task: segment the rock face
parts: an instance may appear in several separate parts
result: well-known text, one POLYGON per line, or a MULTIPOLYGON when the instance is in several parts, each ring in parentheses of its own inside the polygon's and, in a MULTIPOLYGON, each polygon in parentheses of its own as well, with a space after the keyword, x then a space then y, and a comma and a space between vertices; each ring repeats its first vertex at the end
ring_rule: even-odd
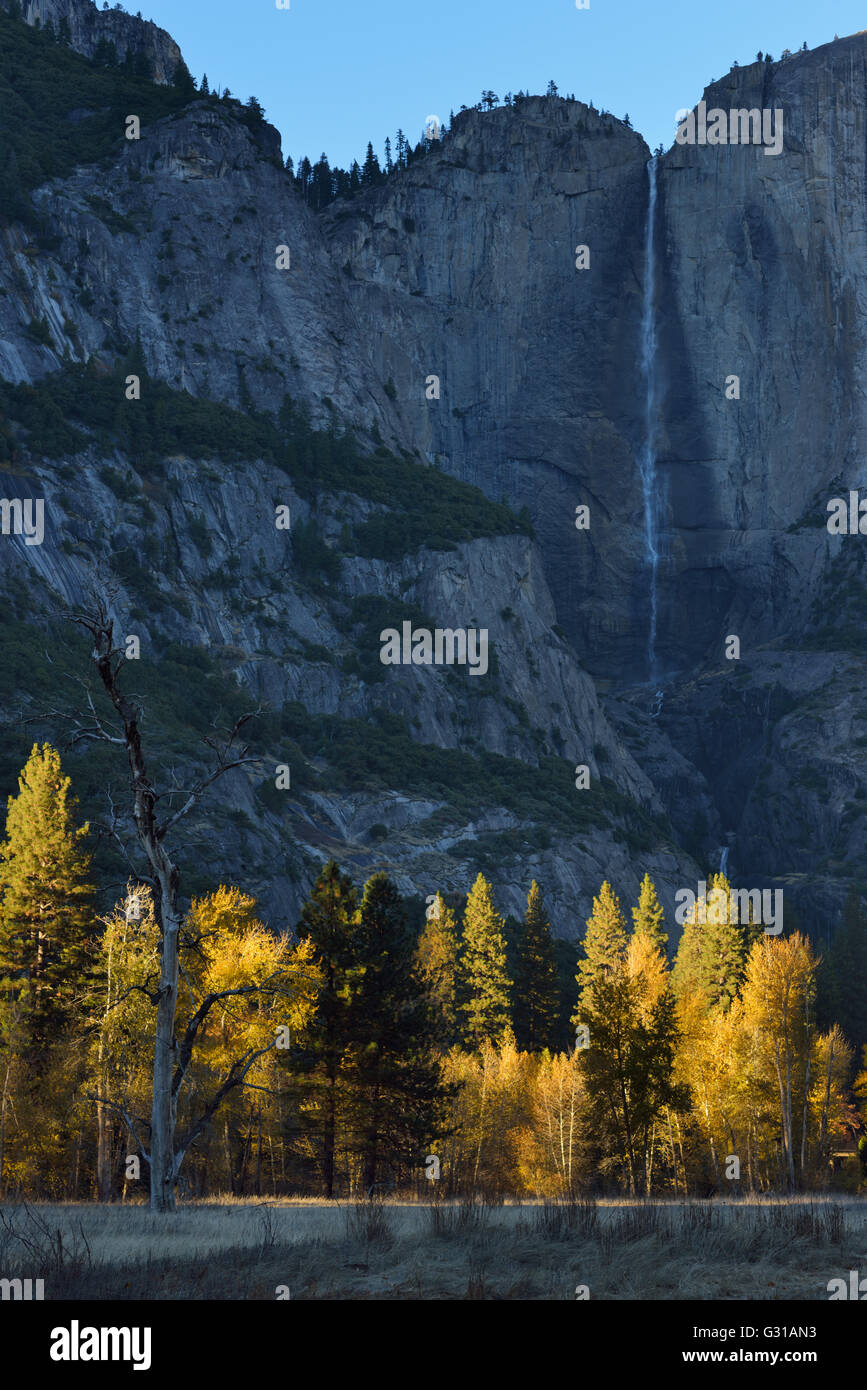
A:
MULTIPOLYGON (((537 537, 478 537, 447 553, 425 548, 392 563, 345 554, 336 588, 325 594, 298 580, 267 517, 275 496, 304 521, 311 507, 263 462, 169 461, 176 499, 150 500, 153 520, 100 479, 118 469, 135 495, 150 496, 151 482, 126 459, 90 449, 78 457, 75 505, 52 463, 33 465, 50 507, 53 546, 15 548, 15 571, 45 615, 84 594, 93 563, 109 564, 118 539, 139 550, 155 535, 167 560, 166 607, 142 620, 146 639, 203 647, 257 697, 375 726, 397 715, 420 746, 512 760, 536 771, 586 763, 611 796, 595 821, 576 808, 575 827, 514 811, 481 789, 472 814, 410 776, 362 788, 310 783, 281 820, 239 775, 233 794, 250 825, 218 828, 226 870, 253 877, 273 913, 295 911, 317 863, 333 851, 356 876, 383 864, 408 894, 465 887, 483 858, 508 910, 519 911, 531 876, 546 882, 558 931, 575 935, 604 876, 629 895, 648 868, 667 899, 718 864, 723 845, 741 881, 784 884, 801 912, 831 922, 850 879, 867 886, 863 849, 867 799, 863 537, 828 534, 826 501, 864 485, 864 310, 867 284, 864 94, 867 37, 859 35, 780 62, 736 69, 705 92, 707 107, 783 110, 783 148, 675 145, 657 161, 654 278, 655 501, 661 524, 657 653, 662 677, 648 687, 649 580, 640 456, 647 435, 643 346, 650 152, 637 132, 579 102, 534 97, 490 112, 464 111, 438 145, 387 182, 313 216, 284 172, 278 134, 231 103, 198 100, 122 146, 112 167, 84 167, 34 194, 58 245, 40 248, 22 227, 5 227, 0 246, 0 376, 35 383, 70 360, 110 363, 137 338, 151 375, 199 397, 275 412, 286 393, 307 405, 314 425, 353 424, 371 449, 377 441, 530 511, 537 537), (496 689, 429 669, 397 668, 376 682, 351 669, 361 636, 344 622, 354 599, 376 595, 415 605, 444 626, 487 626, 499 659, 496 689), (231 601, 214 576, 236 560, 231 601), (201 524, 213 541, 209 559, 193 541, 201 524), (590 507, 590 529, 575 528, 577 506, 590 507), (263 572, 279 575, 277 588, 262 592, 263 572), (277 269, 280 246, 289 249, 291 269, 277 269), (287 860, 286 831, 302 851, 287 860)), ((181 55, 163 31, 79 0, 30 0, 27 21, 67 18, 76 48, 89 55, 101 37, 147 49, 163 82, 181 55)), ((336 551, 345 525, 372 512, 351 490, 321 496, 314 520, 336 551)), ((117 603, 136 607, 136 584, 127 581, 117 603)))
MULTIPOLYGON (((21 536, 3 538, 10 551, 5 583, 27 593, 42 622, 61 609, 86 609, 95 576, 115 571, 112 605, 119 631, 139 637, 143 664, 172 643, 207 658, 208 665, 245 686, 251 704, 278 711, 292 701, 314 716, 365 721, 371 732, 400 720, 421 743, 466 754, 478 776, 468 810, 462 811, 416 773, 391 767, 392 785, 347 794, 338 764, 320 786, 309 774, 323 763, 309 751, 299 756, 297 720, 276 731, 250 775, 235 773, 210 802, 195 847, 195 863, 215 880, 239 874, 273 920, 295 920, 317 865, 334 853, 356 877, 386 866, 405 893, 422 897, 437 890, 466 891, 483 845, 505 910, 521 914, 531 877, 545 881, 552 919, 565 937, 580 931, 580 913, 607 873, 635 895, 641 878, 621 828, 623 807, 659 817, 663 807, 650 782, 605 717, 592 683, 563 639, 551 631, 554 612, 537 549, 523 536, 475 541, 445 555, 423 552, 397 563, 344 558, 339 585, 319 593, 293 574, 291 541, 274 524, 272 497, 289 506, 295 527, 310 519, 310 508, 279 471, 259 461, 229 470, 218 462, 174 458, 159 484, 118 457, 89 452, 77 458, 74 498, 53 466, 34 467, 28 488, 46 501, 44 544, 29 547, 21 536), (437 625, 487 627, 498 672, 476 677, 458 669, 399 667, 361 679, 345 666, 354 655, 377 658, 379 642, 346 630, 345 614, 353 599, 371 595, 394 602, 397 626, 401 605, 413 603, 437 625), (486 786, 490 755, 537 768, 536 795, 575 799, 575 835, 561 822, 539 828, 531 809, 501 809, 486 786), (595 783, 607 775, 621 802, 588 818, 572 781, 572 765, 585 762, 595 783), (279 811, 266 809, 257 793, 285 761, 298 788, 279 811), (131 557, 146 560, 155 582, 147 583, 131 557)), ((671 909, 676 885, 698 869, 658 825, 647 848, 647 860, 671 909)), ((353 510, 345 494, 315 513, 324 535, 335 538, 353 510)), ((0 494, 19 496, 20 479, 0 473, 0 494)), ((32 714, 40 709, 32 689, 19 692, 32 714)))
POLYGON ((69 27, 71 47, 89 58, 93 56, 101 39, 114 43, 119 60, 123 61, 129 53, 142 53, 150 60, 154 80, 160 83, 170 83, 176 65, 181 59, 181 51, 169 34, 151 21, 145 21, 118 9, 101 10, 90 0, 22 0, 23 17, 28 24, 53 25, 56 33, 60 31, 61 21, 65 20, 69 27))
POLYGON ((751 645, 804 634, 817 579, 834 548, 822 516, 827 498, 865 483, 865 406, 858 384, 865 367, 864 305, 867 286, 863 88, 867 69, 867 41, 859 35, 780 62, 736 69, 704 93, 708 108, 767 108, 783 112, 783 150, 770 156, 760 147, 675 145, 661 161, 660 216, 664 279, 659 301, 664 439, 660 470, 668 500, 671 535, 665 574, 663 641, 671 667, 720 656, 723 630, 746 635, 751 645), (724 386, 731 373, 740 377, 740 400, 726 400, 724 386))
POLYGON ((346 268, 345 288, 363 339, 376 344, 376 373, 396 386, 395 413, 402 433, 441 467, 531 510, 556 596, 558 619, 591 669, 605 675, 628 673, 645 638, 646 605, 639 558, 643 520, 641 487, 633 456, 640 441, 642 404, 637 377, 648 150, 637 133, 578 102, 533 97, 514 108, 462 113, 441 147, 376 193, 327 210, 324 228, 335 260, 346 268), (590 532, 575 533, 575 508, 582 503, 591 506, 590 532), (424 383, 431 373, 440 378, 440 400, 427 400, 424 383), (590 248, 590 269, 576 269, 578 246, 590 248))

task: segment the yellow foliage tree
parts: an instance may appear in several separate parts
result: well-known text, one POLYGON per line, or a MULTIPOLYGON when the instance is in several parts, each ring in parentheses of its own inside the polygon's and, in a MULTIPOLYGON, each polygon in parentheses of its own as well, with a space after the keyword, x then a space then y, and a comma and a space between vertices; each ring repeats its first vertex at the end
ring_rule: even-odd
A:
MULTIPOLYGON (((263 1109, 280 1090, 280 1066, 274 1056, 285 1057, 294 1032, 302 1030, 313 1015, 320 978, 309 942, 297 943, 287 934, 274 934, 257 918, 255 900, 238 889, 221 885, 216 891, 192 902, 182 939, 178 1021, 175 1039, 175 1089, 179 1126, 179 1155, 181 1159, 201 1137, 206 1144, 212 1123, 220 1108, 227 1115, 245 1093, 258 1093, 253 1113, 258 1119, 261 1158, 263 1109)), ((142 1154, 147 1155, 145 1112, 153 1060, 152 1008, 159 976, 159 936, 149 888, 130 888, 125 902, 106 920, 102 951, 105 996, 94 1059, 102 1134, 108 1110, 120 1116, 142 1154), (137 899, 138 913, 130 914, 131 899, 137 899)), ((105 1158, 101 1167, 101 1190, 106 1191, 105 1158)))

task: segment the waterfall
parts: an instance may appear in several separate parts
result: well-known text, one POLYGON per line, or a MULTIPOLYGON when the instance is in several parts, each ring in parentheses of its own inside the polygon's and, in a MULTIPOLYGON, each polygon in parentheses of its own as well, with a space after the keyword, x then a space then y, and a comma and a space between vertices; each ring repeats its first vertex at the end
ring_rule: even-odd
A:
POLYGON ((650 680, 656 678, 657 596, 657 579, 659 555, 656 461, 657 411, 655 358, 657 347, 656 323, 654 310, 655 288, 655 264, 654 241, 657 195, 657 161, 654 155, 647 163, 649 191, 646 225, 641 330, 641 358, 645 392, 644 419, 644 436, 638 459, 643 492, 645 557, 649 573, 649 591, 650 613, 648 644, 648 663, 650 680))
POLYGON ((728 862, 730 851, 730 847, 726 846, 721 849, 719 871, 724 877, 728 878, 728 862))

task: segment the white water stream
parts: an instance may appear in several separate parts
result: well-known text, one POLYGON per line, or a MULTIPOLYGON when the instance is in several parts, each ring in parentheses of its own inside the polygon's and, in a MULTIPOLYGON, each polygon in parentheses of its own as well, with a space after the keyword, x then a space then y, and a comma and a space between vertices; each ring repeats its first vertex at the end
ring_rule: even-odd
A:
POLYGON ((644 408, 644 436, 638 459, 644 501, 644 532, 645 554, 649 577, 650 614, 647 652, 650 680, 657 677, 657 586, 659 555, 659 504, 656 465, 657 425, 658 408, 655 363, 657 340, 655 309, 655 252, 654 239, 657 197, 657 161, 655 155, 647 163, 649 191, 646 225, 641 331, 641 358, 645 397, 644 408))

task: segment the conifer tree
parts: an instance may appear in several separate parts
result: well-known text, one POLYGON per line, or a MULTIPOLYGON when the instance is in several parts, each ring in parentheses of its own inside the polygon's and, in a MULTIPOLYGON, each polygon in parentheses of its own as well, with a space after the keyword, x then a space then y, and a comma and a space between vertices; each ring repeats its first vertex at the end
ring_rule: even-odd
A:
POLYGON ((510 1026, 510 992, 513 984, 507 973, 505 925, 493 902, 491 887, 480 872, 468 897, 463 922, 463 931, 458 970, 458 1007, 463 1045, 472 1050, 479 1048, 485 1040, 501 1042, 510 1026))
POLYGON ((299 191, 306 201, 309 201, 309 193, 312 174, 312 167, 308 157, 304 156, 301 161, 298 168, 298 173, 295 182, 299 191))
POLYGON ((650 1189, 650 1137, 653 1124, 666 1108, 679 1109, 688 1102, 687 1092, 674 1081, 675 1054, 679 1036, 674 999, 661 946, 645 931, 636 932, 629 940, 619 902, 606 881, 595 900, 584 940, 584 958, 579 964, 580 1001, 573 1020, 588 1027, 588 1046, 579 1052, 599 1148, 601 1169, 615 1165, 625 1178, 630 1192, 650 1189))
POLYGON ((76 826, 77 803, 71 792, 71 779, 63 774, 59 754, 52 746, 35 744, 19 779, 19 794, 9 798, 5 841, 0 847, 0 978, 11 982, 13 988, 29 989, 29 1033, 37 1050, 47 1043, 83 1000, 87 982, 89 951, 94 931, 93 901, 94 889, 88 879, 90 856, 85 846, 89 825, 76 826))
POLYGON ((416 968, 427 994, 431 1011, 434 1045, 439 1051, 446 1052, 458 1040, 458 1019, 456 1005, 456 981, 458 950, 458 931, 454 912, 445 902, 441 894, 437 893, 428 913, 416 950, 416 968))
POLYGON ((366 155, 361 175, 363 184, 367 186, 375 186, 382 181, 381 171, 378 159, 373 149, 372 142, 368 142, 366 155))
POLYGON ((762 935, 761 928, 752 922, 732 921, 731 886, 723 874, 710 875, 707 894, 690 909, 678 949, 673 972, 674 985, 679 998, 689 991, 696 991, 703 995, 707 1007, 730 1007, 742 984, 751 947, 762 935))
POLYGON ((729 1007, 739 991, 742 983, 751 946, 759 934, 752 923, 732 922, 730 885, 722 873, 710 878, 705 922, 702 926, 700 960, 701 983, 710 1006, 729 1007))
POLYGON ((99 67, 118 67, 118 61, 117 52, 114 43, 103 36, 99 40, 93 54, 93 63, 99 67))
POLYGON ((582 944, 583 958, 579 959, 576 981, 579 985, 579 1004, 573 1017, 573 1023, 581 1022, 581 1012, 586 994, 596 977, 612 970, 616 963, 623 958, 628 943, 626 923, 618 898, 613 892, 609 883, 605 881, 602 885, 598 897, 594 898, 592 912, 586 923, 586 931, 582 944))
POLYGON ((352 1144, 361 1159, 362 1190, 369 1193, 383 1172, 418 1163, 425 1144, 436 1132, 439 1095, 439 1069, 430 1054, 431 1020, 421 982, 413 969, 414 944, 398 889, 384 872, 377 872, 365 884, 353 946, 355 984, 349 1009, 352 1044, 347 1058, 346 1077, 352 1144))
POLYGON ((184 60, 180 59, 175 65, 172 75, 172 85, 187 99, 191 99, 196 91, 196 84, 184 60))
POLYGON ((313 1089, 316 1100, 323 1193, 328 1199, 334 1196, 339 1077, 350 1038, 350 1004, 354 955, 353 940, 357 906, 356 891, 350 879, 341 875, 336 861, 330 860, 324 867, 303 909, 297 930, 299 938, 312 940, 323 979, 305 1065, 313 1072, 313 1089))
POLYGON ((522 931, 519 935, 515 973, 514 1004, 514 1026, 517 1045, 523 1050, 538 1051, 554 1046, 559 1012, 558 982, 550 926, 545 909, 541 890, 535 880, 531 883, 522 931))
POLYGON ((664 910, 659 901, 655 886, 646 872, 641 885, 638 906, 632 908, 633 930, 636 935, 644 934, 663 950, 668 939, 667 933, 663 930, 664 918, 664 910))
POLYGON ((201 82, 200 93, 203 96, 210 96, 210 89, 206 72, 204 74, 201 82))

